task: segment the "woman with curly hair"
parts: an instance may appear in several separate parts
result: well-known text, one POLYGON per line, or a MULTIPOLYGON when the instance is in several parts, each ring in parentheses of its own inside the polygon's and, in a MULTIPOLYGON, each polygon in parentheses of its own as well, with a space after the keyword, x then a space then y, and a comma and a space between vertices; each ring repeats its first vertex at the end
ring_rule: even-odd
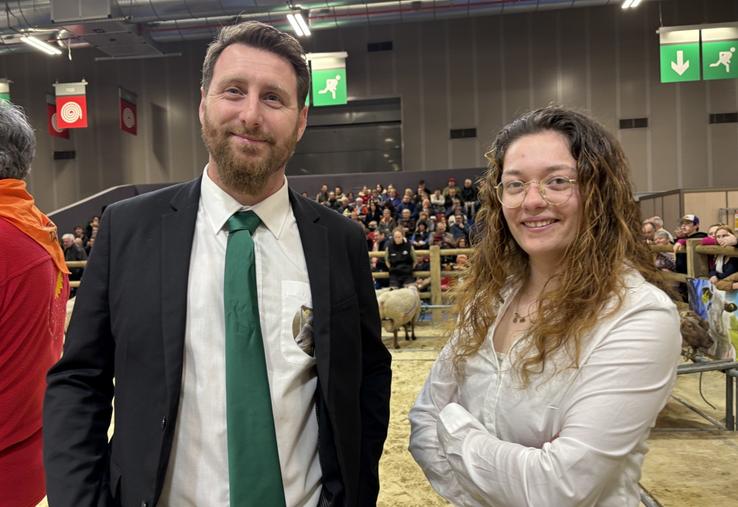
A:
POLYGON ((440 354, 409 416, 412 427, 410 450, 436 491, 454 504, 468 506, 636 506, 639 502, 639 478, 649 432, 673 387, 681 343, 678 314, 672 300, 660 289, 666 286, 640 234, 639 209, 633 198, 627 161, 617 141, 596 122, 576 112, 555 106, 529 112, 500 131, 487 155, 491 165, 482 180, 475 249, 456 298, 459 321, 449 343, 440 354))

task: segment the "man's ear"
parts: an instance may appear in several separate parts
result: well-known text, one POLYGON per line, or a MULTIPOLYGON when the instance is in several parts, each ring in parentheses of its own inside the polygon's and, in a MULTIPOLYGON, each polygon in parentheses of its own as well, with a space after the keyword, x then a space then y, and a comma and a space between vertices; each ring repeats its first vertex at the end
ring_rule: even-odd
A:
POLYGON ((201 125, 204 125, 205 111, 205 101, 207 96, 207 92, 202 87, 200 88, 201 94, 201 98, 198 110, 199 118, 201 125))
POLYGON ((305 106, 298 112, 298 130, 297 141, 299 141, 302 137, 306 128, 307 122, 308 112, 309 106, 305 106))

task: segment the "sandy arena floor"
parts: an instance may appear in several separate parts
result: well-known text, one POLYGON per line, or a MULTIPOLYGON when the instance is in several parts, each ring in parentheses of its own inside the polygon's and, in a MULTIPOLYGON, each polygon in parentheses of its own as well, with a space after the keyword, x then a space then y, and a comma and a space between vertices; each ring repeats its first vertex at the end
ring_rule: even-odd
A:
MULTIPOLYGON (((641 484, 663 507, 735 507, 738 503, 738 434, 724 431, 686 406, 680 400, 702 411, 717 423, 724 423, 724 375, 717 373, 706 373, 703 377, 703 394, 717 409, 712 409, 700 398, 698 390, 699 374, 680 376, 672 398, 660 416, 649 441, 650 451, 645 461, 641 484)), ((393 382, 389 434, 380 465, 381 490, 378 503, 379 507, 425 507, 449 505, 434 492, 407 450, 409 431, 408 412, 424 382, 434 360, 444 341, 438 328, 423 323, 416 328, 418 340, 406 343, 400 334, 400 350, 391 350, 391 335, 385 334, 383 338, 393 355, 393 382)), ((47 507, 45 500, 38 507, 47 507)))

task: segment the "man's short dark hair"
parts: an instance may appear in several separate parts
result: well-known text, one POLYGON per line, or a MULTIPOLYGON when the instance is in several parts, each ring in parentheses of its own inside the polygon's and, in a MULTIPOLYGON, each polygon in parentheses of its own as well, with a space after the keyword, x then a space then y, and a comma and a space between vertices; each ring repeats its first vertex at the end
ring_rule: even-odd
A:
POLYGON ((208 47, 202 69, 202 88, 207 92, 211 83, 216 62, 223 50, 230 45, 239 43, 255 48, 271 52, 287 60, 294 69, 297 79, 297 97, 299 110, 304 107, 310 83, 310 76, 303 49, 299 42, 292 36, 269 25, 255 21, 249 21, 234 25, 227 26, 221 29, 214 41, 208 47))
POLYGON ((0 100, 0 179, 23 179, 28 175, 35 152, 36 142, 34 133, 21 107, 0 100))

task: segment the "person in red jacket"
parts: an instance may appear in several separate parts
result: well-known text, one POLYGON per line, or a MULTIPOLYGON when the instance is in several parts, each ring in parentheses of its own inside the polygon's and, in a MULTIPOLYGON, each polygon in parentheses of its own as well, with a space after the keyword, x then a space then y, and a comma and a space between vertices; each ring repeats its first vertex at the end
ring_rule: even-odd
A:
POLYGON ((45 483, 42 459, 42 406, 47 370, 59 359, 62 347, 67 300, 69 291, 68 274, 63 253, 57 239, 56 227, 35 205, 33 197, 27 192, 25 182, 35 150, 35 136, 20 108, 0 101, 0 367, 0 504, 4 507, 33 507, 45 497, 45 483))

